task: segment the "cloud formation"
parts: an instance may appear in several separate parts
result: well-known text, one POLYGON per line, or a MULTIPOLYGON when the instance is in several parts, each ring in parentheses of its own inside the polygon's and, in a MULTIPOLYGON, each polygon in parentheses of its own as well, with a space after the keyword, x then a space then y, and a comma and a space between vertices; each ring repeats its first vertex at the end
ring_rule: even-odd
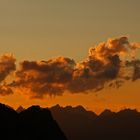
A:
POLYGON ((5 81, 5 79, 12 71, 16 70, 15 60, 16 62, 16 60, 12 54, 4 54, 6 55, 2 55, 0 58, 0 81, 1 83, 4 79, 5 81))
MULTIPOLYGON (((11 83, 9 85, 13 91, 17 90, 24 93, 29 95, 32 98, 42 98, 46 95, 54 96, 57 95, 62 95, 66 91, 72 93, 85 93, 91 91, 91 90, 96 91, 103 89, 105 86, 114 87, 120 87, 124 82, 128 80, 135 81, 140 79, 140 60, 135 57, 135 52, 140 46, 138 43, 130 43, 127 37, 119 37, 121 38, 109 39, 108 38, 107 42, 103 42, 96 46, 89 49, 89 54, 87 58, 81 62, 77 63, 72 59, 64 57, 59 57, 55 58, 45 61, 29 61, 27 60, 20 63, 20 68, 15 71, 14 81, 11 83)), ((3 81, 11 71, 15 70, 15 59, 7 56, 2 56, 0 63, 0 80, 3 81)), ((11 90, 7 90, 7 92, 11 90)))
POLYGON ((16 70, 15 60, 16 62, 16 60, 12 54, 7 54, 0 56, 0 95, 5 95, 12 94, 13 92, 11 88, 5 83, 6 78, 9 76, 11 72, 16 70))
POLYGON ((67 88, 70 82, 72 81, 75 64, 74 60, 67 58, 63 57, 59 57, 57 58, 51 59, 47 61, 24 61, 20 64, 20 68, 16 73, 16 81, 15 81, 10 85, 13 87, 17 88, 17 87, 23 90, 24 89, 29 92, 32 97, 38 98, 42 98, 45 94, 54 95, 61 95, 67 88))

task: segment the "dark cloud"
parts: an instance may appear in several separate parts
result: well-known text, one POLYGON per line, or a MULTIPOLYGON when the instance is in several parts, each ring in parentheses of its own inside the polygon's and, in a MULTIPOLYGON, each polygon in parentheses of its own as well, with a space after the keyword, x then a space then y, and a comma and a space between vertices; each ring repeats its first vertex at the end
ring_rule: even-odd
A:
POLYGON ((4 54, 6 55, 2 55, 0 58, 0 95, 5 95, 12 94, 13 92, 11 88, 7 85, 6 85, 5 81, 6 79, 12 71, 16 70, 15 60, 16 62, 16 60, 12 54, 4 54))
MULTIPOLYGON (((73 77, 74 80, 70 83, 70 91, 75 93, 76 92, 85 92, 91 90, 99 91, 105 87, 108 82, 110 86, 113 85, 113 87, 120 87, 122 83, 126 80, 124 77, 124 72, 125 74, 127 70, 127 66, 124 64, 126 60, 121 59, 121 57, 126 57, 132 53, 132 49, 134 50, 139 47, 136 44, 136 43, 131 44, 126 37, 120 37, 122 38, 110 39, 106 42, 100 44, 92 48, 90 48, 89 52, 89 56, 86 60, 79 64, 76 65, 78 65, 74 72, 73 77), (124 69, 125 67, 125 71, 124 69)), ((132 78, 130 79, 133 79, 132 75, 130 75, 128 76, 132 78)))
POLYGON ((24 89, 27 89, 24 91, 28 91, 32 98, 36 97, 41 98, 46 94, 53 95, 60 95, 66 90, 69 83, 72 79, 74 77, 72 77, 75 65, 76 65, 74 61, 74 60, 67 58, 62 57, 58 57, 58 58, 51 59, 47 61, 24 61, 20 64, 20 68, 16 73, 16 81, 15 81, 10 85, 13 87, 24 89))
POLYGON ((133 70, 132 77, 131 77, 133 81, 140 79, 140 60, 136 59, 137 60, 127 61, 126 60, 126 65, 127 67, 131 67, 133 70))
POLYGON ((5 81, 5 79, 10 73, 16 69, 15 60, 16 62, 16 60, 12 54, 4 54, 6 55, 2 55, 0 58, 0 81, 1 83, 4 79, 5 81))
MULTIPOLYGON (((86 93, 92 90, 97 91, 102 89, 107 86, 111 87, 115 87, 117 88, 121 86, 126 80, 130 80, 134 81, 140 79, 140 60, 135 58, 135 50, 140 47, 138 43, 130 43, 127 37, 119 37, 121 38, 110 39, 96 46, 89 49, 89 54, 87 58, 81 62, 77 63, 73 60, 69 58, 63 57, 54 58, 46 61, 29 61, 27 60, 20 63, 20 67, 15 73, 14 81, 8 85, 15 91, 17 90, 30 96, 32 98, 42 98, 46 95, 54 96, 57 95, 62 95, 66 91, 72 93, 86 93)), ((1 60, 0 67, 1 67, 0 72, 0 80, 3 81, 11 71, 15 70, 15 59, 11 57, 7 56, 3 56, 1 60)))

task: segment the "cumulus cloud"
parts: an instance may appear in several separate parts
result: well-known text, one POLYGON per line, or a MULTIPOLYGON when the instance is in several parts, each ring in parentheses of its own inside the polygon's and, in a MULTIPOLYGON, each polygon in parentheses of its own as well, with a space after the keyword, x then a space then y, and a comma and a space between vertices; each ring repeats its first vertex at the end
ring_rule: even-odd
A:
POLYGON ((133 72, 130 78, 132 78, 132 82, 133 81, 140 79, 140 60, 136 59, 137 60, 127 61, 126 62, 126 66, 129 67, 133 68, 133 72))
MULTIPOLYGON (((81 62, 77 63, 72 59, 64 57, 59 57, 51 59, 44 61, 31 61, 27 60, 20 63, 20 68, 16 70, 15 75, 14 81, 8 85, 15 91, 17 90, 24 93, 28 95, 32 98, 42 98, 46 95, 54 96, 57 95, 62 95, 66 91, 72 93, 84 93, 88 92, 92 90, 94 91, 98 91, 102 89, 107 86, 112 87, 120 87, 124 82, 128 80, 135 81, 140 79, 140 60, 135 57, 135 52, 140 46, 138 43, 130 43, 127 37, 119 37, 121 38, 109 39, 105 42, 101 43, 98 45, 89 49, 89 54, 87 58, 81 62)), ((15 58, 11 59, 7 56, 3 56, 3 59, 1 59, 0 67, 6 70, 0 70, 1 75, 0 79, 2 82, 11 71, 15 70, 15 58)), ((7 90, 7 92, 11 90, 7 90)))
POLYGON ((5 84, 5 80, 9 75, 11 72, 16 70, 15 60, 16 62, 16 60, 12 54, 7 54, 0 56, 0 95, 5 95, 13 93, 11 88, 9 87, 7 87, 9 86, 5 84))
POLYGON ((5 79, 10 73, 16 69, 15 60, 16 62, 16 60, 12 54, 4 54, 6 55, 2 55, 0 58, 0 81, 1 83, 4 79, 5 81, 5 79))
POLYGON ((60 95, 67 89, 68 85, 72 79, 74 68, 76 64, 75 64, 74 60, 67 58, 63 57, 59 57, 57 58, 51 59, 47 61, 24 61, 20 64, 20 68, 16 73, 16 81, 15 81, 10 85, 13 87, 15 87, 24 90, 22 89, 27 89, 24 91, 28 91, 28 92, 32 97, 41 98, 46 94, 53 95, 60 95))

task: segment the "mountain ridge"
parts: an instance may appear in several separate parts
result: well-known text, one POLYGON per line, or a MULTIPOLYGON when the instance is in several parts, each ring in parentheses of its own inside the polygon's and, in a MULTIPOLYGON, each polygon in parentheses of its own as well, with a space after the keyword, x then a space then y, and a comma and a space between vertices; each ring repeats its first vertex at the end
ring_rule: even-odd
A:
POLYGON ((0 103, 0 139, 11 140, 9 139, 19 140, 20 137, 20 140, 30 140, 32 139, 37 140, 41 139, 42 140, 46 139, 47 140, 55 140, 59 139, 63 140, 67 140, 66 136, 64 134, 55 120, 52 116, 50 110, 46 108, 42 108, 39 106, 32 106, 26 109, 19 113, 15 111, 15 110, 8 106, 0 103))
POLYGON ((118 112, 114 112, 108 109, 106 109, 98 115, 95 113, 91 111, 87 111, 84 107, 80 106, 73 107, 71 106, 62 107, 58 104, 49 108, 54 118, 58 123, 60 127, 65 134, 69 140, 102 140, 106 139, 111 140, 126 140, 124 139, 131 140, 139 140, 140 138, 140 112, 139 112, 135 109, 131 109, 127 108, 119 111, 118 112))
POLYGON ((58 105, 56 107, 54 106, 50 109, 54 117, 57 121, 59 125, 69 139, 70 140, 102 140, 106 139, 111 140, 126 140, 124 139, 131 140, 139 140, 140 138, 140 112, 134 109, 124 109, 117 112, 113 112, 109 109, 105 109, 103 112, 98 115, 91 111, 82 110, 77 107, 62 107, 58 105))
MULTIPOLYGON (((81 108, 81 110, 83 110, 87 112, 91 112, 97 114, 95 115, 99 116, 103 113, 105 112, 116 113, 122 112, 127 110, 130 111, 128 110, 132 111, 135 111, 139 113, 140 113, 137 109, 133 109, 129 108, 120 109, 119 111, 112 111, 112 110, 108 108, 103 110, 103 111, 98 114, 95 112, 91 110, 89 110, 85 108, 81 105, 73 106, 69 105, 65 106, 60 106, 59 104, 55 104, 57 105, 54 105, 50 107, 42 107, 38 105, 31 105, 34 106, 39 106, 41 108, 54 109, 58 108, 56 109, 62 109, 60 110, 69 108, 73 109, 76 109, 81 108)), ((14 110, 18 112, 18 109, 21 108, 22 110, 23 111, 27 109, 28 108, 24 108, 21 104, 18 108, 17 106, 17 109, 14 109, 14 110)), ((6 106, 13 109, 12 107, 7 105, 6 106)), ((32 106, 28 107, 29 108, 32 106)))

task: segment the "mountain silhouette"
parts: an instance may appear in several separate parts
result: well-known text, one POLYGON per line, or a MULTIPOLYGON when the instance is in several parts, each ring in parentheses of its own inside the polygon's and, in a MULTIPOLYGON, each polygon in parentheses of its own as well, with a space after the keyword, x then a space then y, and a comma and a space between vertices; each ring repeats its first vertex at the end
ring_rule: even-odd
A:
POLYGON ((86 111, 82 106, 72 107, 71 106, 61 107, 58 105, 51 107, 50 109, 54 117, 57 121, 59 125, 64 132, 68 138, 70 140, 90 140, 90 134, 89 136, 90 127, 91 127, 94 120, 97 116, 96 114, 90 111, 86 111))
POLYGON ((26 109, 21 106, 19 106, 16 110, 17 113, 20 113, 26 109))
POLYGON ((116 113, 109 110, 110 109, 105 109, 100 115, 100 117, 104 117, 115 114, 116 113))
POLYGON ((38 106, 33 106, 18 113, 11 108, 3 104, 0 104, 0 139, 7 140, 12 140, 10 139, 17 140, 40 140, 67 140, 67 139, 64 134, 61 130, 56 122, 53 118, 50 111, 46 108, 41 108, 38 106))
POLYGON ((18 131, 19 131, 18 127, 18 123, 19 117, 17 113, 11 108, 10 107, 3 104, 0 104, 0 139, 10 140, 11 138, 16 139, 17 139, 19 135, 17 134, 19 134, 18 131))
POLYGON ((32 106, 26 109, 20 106, 16 111, 12 108, 4 104, 0 104, 0 138, 4 140, 12 140, 10 139, 19 140, 57 140, 71 140, 140 140, 140 114, 137 110, 125 109, 120 111, 116 113, 111 111, 108 109, 104 110, 100 115, 96 115, 93 111, 87 111, 84 107, 80 106, 74 107, 70 106, 62 107, 58 105, 51 107, 50 109, 46 108, 42 108, 39 106, 32 106))
POLYGON ((57 121, 59 125, 62 129, 68 138, 70 140, 140 140, 140 113, 135 110, 127 109, 122 110, 116 113, 111 111, 107 109, 103 111, 100 115, 96 115, 95 113, 90 111, 86 111, 82 106, 74 107, 69 106, 65 107, 61 107, 58 105, 51 107, 50 109, 54 117, 57 121))

